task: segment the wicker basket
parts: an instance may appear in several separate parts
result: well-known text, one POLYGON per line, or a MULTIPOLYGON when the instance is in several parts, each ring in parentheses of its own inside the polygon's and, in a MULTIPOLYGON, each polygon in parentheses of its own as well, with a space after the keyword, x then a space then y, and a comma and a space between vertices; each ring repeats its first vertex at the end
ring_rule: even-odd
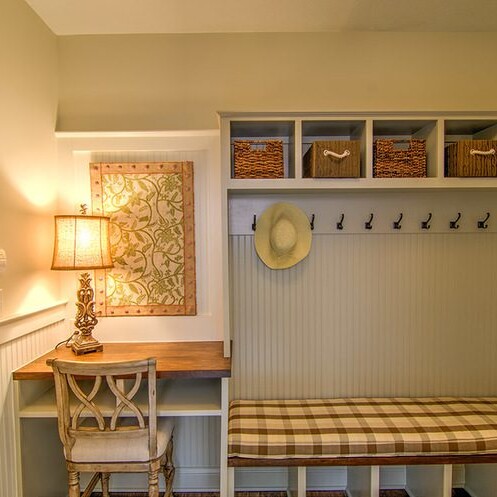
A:
POLYGON ((377 139, 374 144, 373 177, 426 177, 427 173, 426 163, 426 147, 425 140, 419 139, 402 140, 384 139, 377 139))
POLYGON ((497 141, 493 140, 462 140, 448 145, 445 149, 445 159, 446 175, 456 177, 497 177, 497 141))
POLYGON ((315 141, 303 157, 303 176, 306 178, 355 178, 360 176, 360 142, 357 140, 348 141, 342 140, 334 141, 315 141))
POLYGON ((283 143, 281 140, 263 140, 259 141, 253 140, 234 140, 234 178, 241 179, 245 179, 252 178, 256 179, 273 178, 284 178, 283 143))

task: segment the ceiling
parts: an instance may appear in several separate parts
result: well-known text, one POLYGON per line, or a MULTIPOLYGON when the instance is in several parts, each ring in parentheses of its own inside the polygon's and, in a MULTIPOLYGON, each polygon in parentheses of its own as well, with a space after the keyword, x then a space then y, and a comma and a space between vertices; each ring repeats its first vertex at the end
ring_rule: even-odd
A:
POLYGON ((463 32, 497 31, 497 0, 492 0, 26 0, 56 35, 147 33, 211 33, 256 32, 336 32, 348 31, 463 32))

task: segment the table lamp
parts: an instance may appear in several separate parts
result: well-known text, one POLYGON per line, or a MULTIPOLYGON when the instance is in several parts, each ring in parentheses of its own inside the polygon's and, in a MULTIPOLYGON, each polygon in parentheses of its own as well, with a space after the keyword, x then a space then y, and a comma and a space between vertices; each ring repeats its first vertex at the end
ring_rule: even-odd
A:
MULTIPOLYGON (((56 270, 89 270, 109 268, 113 266, 110 251, 109 224, 110 218, 102 216, 92 216, 86 215, 86 205, 81 205, 81 215, 61 215, 55 216, 55 237, 53 258, 51 269, 56 270)), ((75 322, 76 330, 71 338, 72 342, 71 347, 75 354, 79 355, 103 350, 103 345, 92 336, 92 332, 98 321, 95 314, 94 292, 91 286, 91 277, 87 271, 80 274, 80 286, 77 292, 77 310, 75 322)))

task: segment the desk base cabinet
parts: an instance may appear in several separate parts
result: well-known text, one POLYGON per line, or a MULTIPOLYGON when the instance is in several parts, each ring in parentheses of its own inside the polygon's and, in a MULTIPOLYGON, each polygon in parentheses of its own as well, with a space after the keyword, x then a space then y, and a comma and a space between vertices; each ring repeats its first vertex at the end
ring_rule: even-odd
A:
MULTIPOLYGON (((222 342, 204 342, 200 345, 194 342, 154 344, 155 354, 158 358, 157 378, 157 416, 162 417, 173 417, 175 426, 174 435, 175 444, 174 461, 176 468, 174 491, 179 492, 211 491, 226 494, 226 465, 220 462, 226 457, 227 437, 226 433, 228 405, 228 378, 231 373, 231 358, 224 358, 222 342)), ((67 475, 62 445, 58 435, 56 402, 54 384, 51 372, 46 365, 46 357, 68 353, 59 349, 43 356, 13 373, 14 383, 18 457, 17 466, 19 487, 16 497, 67 497, 67 475)), ((139 474, 111 474, 110 492, 145 492, 147 487, 146 476, 139 474)), ((106 344, 100 360, 105 361, 124 360, 121 349, 131 349, 130 354, 150 354, 150 344, 144 344, 140 353, 140 344, 133 344, 132 348, 123 344, 106 344)), ((147 385, 142 385, 143 390, 136 393, 139 405, 146 413, 147 385)), ((112 403, 116 401, 109 398, 109 416, 113 412, 112 403)), ((90 476, 81 474, 83 485, 90 476)), ((77 360, 93 360, 94 356, 77 360)))
MULTIPOLYGON (((175 492, 219 492, 220 482, 220 417, 190 416, 188 417, 175 417, 175 443, 174 460, 176 468, 174 486, 175 492)), ((22 497, 67 497, 67 476, 62 446, 59 441, 57 429, 57 420, 53 418, 31 418, 20 418, 20 426, 22 478, 22 497)), ((111 492, 145 492, 147 487, 146 474, 119 474, 111 474, 110 486, 111 492)), ((82 486, 89 480, 90 474, 81 474, 82 486)), ((163 481, 160 481, 161 492, 164 491, 163 481)), ((100 491, 97 485, 96 492, 100 491)))

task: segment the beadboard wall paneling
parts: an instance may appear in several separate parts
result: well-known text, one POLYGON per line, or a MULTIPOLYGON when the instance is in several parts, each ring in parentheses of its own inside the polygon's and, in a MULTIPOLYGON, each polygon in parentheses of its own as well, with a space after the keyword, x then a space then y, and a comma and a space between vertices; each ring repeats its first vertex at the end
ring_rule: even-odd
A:
POLYGON ((0 346, 0 496, 17 496, 16 460, 20 460, 20 455, 16 455, 17 451, 15 439, 16 427, 14 416, 14 405, 12 371, 20 367, 51 348, 67 333, 63 322, 58 322, 6 343, 0 346))
POLYGON ((352 396, 497 395, 497 304, 497 233, 452 234, 367 234, 313 235, 311 254, 303 261, 289 270, 275 271, 268 269, 256 256, 251 235, 230 236, 233 356, 232 398, 299 398, 352 396))
POLYGON ((217 416, 211 416, 202 417, 179 417, 175 418, 174 444, 175 442, 174 458, 175 466, 180 467, 214 468, 219 472, 220 456, 220 418, 217 416))

